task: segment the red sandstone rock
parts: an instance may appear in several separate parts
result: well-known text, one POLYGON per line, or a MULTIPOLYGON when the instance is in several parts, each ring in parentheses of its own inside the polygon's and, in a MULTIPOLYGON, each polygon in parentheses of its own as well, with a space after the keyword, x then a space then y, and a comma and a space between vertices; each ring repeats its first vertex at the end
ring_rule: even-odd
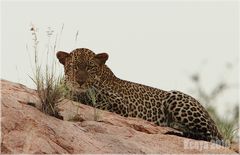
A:
POLYGON ((157 126, 151 123, 140 119, 132 118, 125 118, 109 112, 97 110, 98 121, 94 121, 94 108, 67 100, 60 102, 58 106, 64 119, 62 120, 47 115, 38 110, 41 104, 36 92, 22 85, 2 80, 1 81, 1 110, 2 114, 1 121, 2 128, 1 137, 1 153, 39 153, 37 154, 44 153, 98 153, 192 153, 222 153, 226 154, 235 152, 227 148, 218 145, 203 141, 199 141, 171 135, 165 135, 164 133, 173 129, 157 126), (28 105, 29 102, 36 104, 38 108, 28 105), (76 120, 74 121, 67 121, 69 120, 76 120))

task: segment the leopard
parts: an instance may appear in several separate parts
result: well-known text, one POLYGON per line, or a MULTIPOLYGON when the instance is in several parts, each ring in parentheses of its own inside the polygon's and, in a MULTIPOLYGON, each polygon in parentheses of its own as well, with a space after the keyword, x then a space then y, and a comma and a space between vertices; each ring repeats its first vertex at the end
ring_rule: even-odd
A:
POLYGON ((64 68, 64 74, 65 82, 72 87, 75 94, 75 98, 82 103, 93 106, 92 99, 88 96, 90 89, 95 95, 95 107, 102 110, 106 110, 120 115, 126 117, 135 117, 149 121, 159 126, 166 126, 175 129, 180 132, 180 134, 175 132, 170 134, 174 134, 181 136, 199 140, 210 141, 223 141, 223 137, 207 110, 193 97, 180 91, 173 90, 167 91, 118 78, 106 64, 109 56, 106 52, 95 53, 91 50, 87 48, 78 48, 70 52, 58 51, 55 55, 64 68))

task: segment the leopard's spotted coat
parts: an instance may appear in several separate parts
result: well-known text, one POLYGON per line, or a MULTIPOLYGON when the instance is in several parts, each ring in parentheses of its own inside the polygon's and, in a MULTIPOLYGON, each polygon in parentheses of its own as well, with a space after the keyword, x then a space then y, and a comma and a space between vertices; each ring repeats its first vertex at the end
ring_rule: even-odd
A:
MULTIPOLYGON (((64 66, 66 82, 72 85, 76 91, 81 90, 86 90, 93 89, 96 93, 96 99, 97 107, 101 109, 111 111, 126 117, 138 117, 153 122, 158 125, 172 127, 182 132, 184 136, 196 139, 200 139, 209 141, 212 140, 221 140, 223 139, 216 126, 216 125, 206 110, 197 100, 190 96, 179 91, 165 91, 140 84, 123 80, 116 77, 110 69, 105 64, 109 56, 105 53, 96 54, 90 50, 85 48, 80 48, 72 51, 70 54, 65 52, 58 52, 57 57, 64 66)), ((92 105, 91 100, 87 97, 86 93, 78 93, 77 95, 81 102, 92 105)))

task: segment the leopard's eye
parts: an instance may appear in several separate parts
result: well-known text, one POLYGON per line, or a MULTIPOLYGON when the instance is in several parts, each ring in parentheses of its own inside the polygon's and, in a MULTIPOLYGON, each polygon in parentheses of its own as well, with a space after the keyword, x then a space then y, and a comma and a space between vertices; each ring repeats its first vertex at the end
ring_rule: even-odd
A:
POLYGON ((90 61, 88 65, 92 67, 95 66, 94 62, 90 61))

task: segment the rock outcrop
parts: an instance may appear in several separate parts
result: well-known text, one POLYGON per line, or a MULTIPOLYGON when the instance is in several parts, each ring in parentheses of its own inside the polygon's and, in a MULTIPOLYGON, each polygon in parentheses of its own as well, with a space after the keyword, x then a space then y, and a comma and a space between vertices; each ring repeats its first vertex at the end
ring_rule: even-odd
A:
POLYGON ((1 80, 1 146, 1 153, 27 153, 32 154, 36 153, 40 154, 45 153, 53 154, 64 153, 135 153, 217 153, 231 154, 235 152, 225 147, 203 141, 199 141, 172 135, 167 135, 164 133, 174 130, 169 128, 157 126, 149 122, 135 118, 126 118, 110 112, 98 110, 97 111, 93 108, 85 105, 67 100, 62 101, 57 105, 64 120, 62 120, 52 117, 41 112, 38 107, 42 106, 35 90, 30 89, 20 84, 9 82, 10 81, 1 80), (36 107, 29 105, 31 103, 36 104, 36 107))

